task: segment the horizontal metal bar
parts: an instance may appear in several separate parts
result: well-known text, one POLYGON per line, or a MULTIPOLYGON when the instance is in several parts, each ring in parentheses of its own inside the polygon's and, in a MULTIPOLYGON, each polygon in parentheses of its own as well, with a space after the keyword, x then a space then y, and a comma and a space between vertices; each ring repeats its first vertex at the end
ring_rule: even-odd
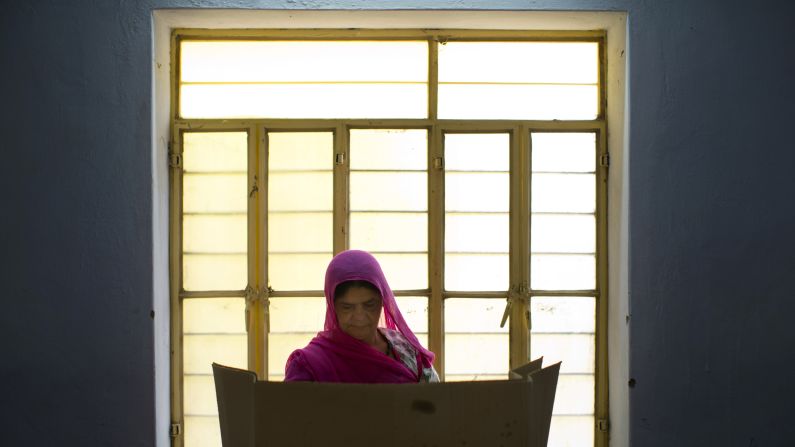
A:
POLYGON ((521 41, 566 41, 570 40, 583 41, 600 41, 607 35, 605 30, 576 30, 572 31, 546 30, 458 29, 358 29, 354 28, 340 29, 207 29, 180 28, 173 31, 177 41, 200 40, 246 40, 250 39, 307 40, 313 39, 322 40, 357 40, 368 39, 393 41, 408 40, 440 40, 446 42, 476 40, 481 41, 507 39, 521 41))
POLYGON ((382 80, 378 81, 193 81, 189 82, 183 81, 179 82, 181 86, 196 85, 360 85, 392 85, 396 84, 405 85, 427 85, 427 81, 413 81, 382 80))
POLYGON ((240 297, 242 298, 246 296, 245 290, 234 290, 212 291, 187 291, 183 290, 179 292, 179 297, 184 299, 197 298, 219 298, 240 297))
POLYGON ((507 290, 505 291, 444 291, 442 294, 443 298, 492 298, 496 299, 499 298, 507 298, 508 292, 507 290))
POLYGON ((248 172, 244 170, 240 171, 193 171, 183 170, 183 176, 209 176, 232 175, 246 175, 248 172))
POLYGON ((175 118, 175 126, 186 130, 221 131, 246 130, 247 126, 257 125, 265 127, 268 132, 289 132, 293 131, 320 132, 334 132, 336 127, 340 126, 350 128, 389 128, 393 129, 414 128, 427 128, 437 124, 444 133, 473 133, 480 132, 511 133, 518 126, 524 126, 531 132, 585 132, 602 130, 605 125, 604 119, 582 120, 481 120, 410 118, 343 119, 339 118, 317 118, 313 119, 287 118, 280 119, 272 118, 212 119, 208 118, 198 119, 175 118))
POLYGON ((530 254, 533 255, 544 255, 567 256, 580 256, 587 255, 591 256, 595 255, 595 252, 543 252, 531 251, 530 254))
POLYGON ((532 296, 547 297, 545 296, 554 297, 593 297, 597 298, 599 295, 598 291, 594 290, 547 290, 531 289, 528 293, 532 296))
POLYGON ((420 173, 425 174, 429 171, 426 169, 406 169, 402 170, 390 169, 357 169, 351 168, 350 171, 352 173, 420 173))
POLYGON ((325 293, 321 290, 316 290, 308 291, 304 290, 288 291, 271 290, 268 294, 270 298, 293 298, 316 297, 323 297, 325 293))
POLYGON ((222 336, 237 337, 244 336, 244 338, 247 334, 245 331, 237 333, 219 332, 183 332, 183 336, 213 336, 217 337, 222 336))
POLYGON ((205 256, 216 255, 221 256, 238 255, 236 256, 242 255, 246 255, 249 253, 245 251, 241 252, 211 252, 189 251, 183 251, 182 254, 185 255, 196 255, 205 256))

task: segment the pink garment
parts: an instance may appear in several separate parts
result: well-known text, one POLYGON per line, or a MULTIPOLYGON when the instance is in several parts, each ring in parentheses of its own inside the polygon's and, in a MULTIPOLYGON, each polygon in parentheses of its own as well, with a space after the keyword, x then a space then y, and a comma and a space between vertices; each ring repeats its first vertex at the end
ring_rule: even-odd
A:
POLYGON ((423 368, 430 368, 434 359, 434 354, 422 346, 406 323, 396 303, 394 296, 376 259, 366 251, 350 250, 341 253, 334 257, 327 268, 324 289, 327 305, 324 329, 305 348, 294 351, 287 360, 285 381, 308 381, 362 383, 417 383, 423 368), (334 308, 334 291, 339 284, 352 280, 364 280, 374 285, 381 293, 386 328, 399 331, 416 350, 418 371, 411 371, 400 361, 343 332, 338 325, 334 308))

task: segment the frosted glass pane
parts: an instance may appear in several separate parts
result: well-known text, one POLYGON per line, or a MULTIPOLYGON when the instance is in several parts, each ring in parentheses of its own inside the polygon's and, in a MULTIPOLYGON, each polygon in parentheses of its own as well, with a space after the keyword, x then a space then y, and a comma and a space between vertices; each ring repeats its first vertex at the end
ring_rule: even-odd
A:
POLYGON ((427 174, 415 172, 350 172, 350 205, 352 211, 427 211, 427 174))
POLYGON ((541 290, 590 290, 595 288, 596 280, 596 271, 595 256, 591 255, 531 255, 531 288, 541 290))
POLYGON ((505 300, 491 299, 446 299, 445 304, 445 373, 452 375, 507 374, 509 366, 509 338, 506 328, 499 328, 502 310, 496 311, 505 300))
POLYGON ((393 254, 373 252, 372 254, 376 257, 380 264, 390 286, 394 290, 409 290, 426 289, 428 286, 428 261, 427 254, 393 254))
POLYGON ((197 374, 212 375, 211 365, 213 362, 243 369, 247 368, 247 337, 245 333, 237 335, 219 334, 203 335, 183 334, 183 356, 184 374, 197 374))
POLYGON ((425 252, 428 248, 428 225, 426 213, 360 213, 352 212, 350 216, 350 248, 372 251, 398 252, 402 251, 413 252, 425 252))
POLYGON ((571 447, 590 446, 594 445, 594 430, 595 422, 593 416, 553 416, 551 422, 549 438, 548 439, 548 447, 571 447))
POLYGON ((186 173, 183 178, 183 212, 188 213, 228 212, 243 213, 247 211, 248 190, 246 174, 190 174, 186 173))
POLYGON ((554 253, 595 253, 596 243, 596 223, 594 215, 545 215, 533 214, 531 220, 531 251, 535 253, 539 252, 554 253))
POLYGON ((183 251, 187 253, 245 253, 247 249, 247 218, 245 214, 237 214, 233 215, 183 215, 183 251))
POLYGON ((246 173, 247 169, 247 162, 248 136, 246 132, 185 132, 183 136, 183 169, 187 172, 229 172, 234 171, 246 173))
POLYGON ((218 414, 214 380, 212 376, 199 375, 193 376, 185 376, 183 380, 184 388, 184 411, 186 415, 197 415, 214 416, 218 414))
POLYGON ((598 80, 598 44, 594 42, 450 42, 439 46, 439 82, 571 83, 578 84, 596 84, 598 80))
POLYGON ((595 298, 591 297, 531 297, 531 303, 532 333, 595 333, 595 298))
POLYGON ((565 212, 594 213, 596 204, 595 187, 595 174, 532 174, 532 212, 565 212))
POLYGON ((187 255, 183 255, 183 286, 185 290, 240 290, 245 289, 247 282, 247 254, 231 255, 187 255))
POLYGON ((564 374, 559 377, 556 392, 553 410, 553 414, 558 415, 578 415, 593 414, 594 410, 594 406, 595 384, 593 375, 574 375, 564 374))
POLYGON ((323 330, 326 310, 326 302, 324 297, 307 297, 297 298, 293 297, 287 298, 275 297, 270 299, 270 333, 309 333, 314 334, 323 330))
POLYGON ((180 87, 180 113, 183 118, 193 119, 208 118, 347 118, 427 118, 427 83, 407 84, 381 83, 361 84, 184 84, 180 87))
POLYGON ((501 298, 450 298, 445 300, 445 330, 449 332, 458 333, 508 333, 509 329, 507 322, 503 328, 499 327, 507 301, 501 298))
POLYGON ((333 176, 331 172, 312 172, 294 173, 272 172, 269 174, 268 205, 270 211, 332 211, 333 197, 333 176))
POLYGON ((445 249, 449 252, 507 253, 509 249, 509 217, 508 213, 492 214, 461 214, 447 213, 445 217, 445 249))
POLYGON ((508 171, 510 167, 509 151, 510 141, 509 135, 505 133, 498 133, 494 134, 445 134, 445 157, 444 162, 446 171, 508 171))
POLYGON ((331 252, 333 248, 333 216, 331 212, 323 213, 290 213, 286 214, 268 213, 268 252, 331 252))
POLYGON ((445 371, 451 375, 468 374, 477 376, 481 374, 507 374, 509 366, 509 334, 463 334, 446 332, 445 339, 445 371))
POLYGON ((395 297, 400 311, 412 331, 419 337, 421 334, 427 337, 428 323, 428 298, 424 297, 395 297))
POLYGON ((291 170, 332 170, 334 161, 333 140, 333 133, 329 132, 268 132, 268 171, 291 170))
POLYGON ((501 255, 473 255, 451 254, 447 253, 445 257, 445 289, 463 291, 502 291, 509 289, 509 258, 507 254, 501 255))
POLYGON ((509 175, 505 173, 474 173, 446 172, 445 177, 445 206, 447 211, 476 211, 509 212, 509 175))
POLYGON ((190 298, 183 300, 183 332, 188 333, 245 334, 245 300, 241 298, 190 298))
POLYGON ((428 46, 426 41, 259 41, 185 41, 181 43, 181 82, 316 82, 349 81, 385 81, 426 82, 428 74, 427 63, 428 46))
POLYGON ((596 135, 592 133, 531 133, 532 143, 532 166, 534 172, 594 172, 596 165, 596 135))
POLYGON ((286 363, 289 356, 294 350, 304 348, 316 335, 318 331, 323 329, 321 328, 312 332, 286 333, 273 333, 269 335, 268 345, 269 353, 268 365, 269 371, 269 380, 275 381, 279 381, 283 380, 286 363))
POLYGON ((595 337, 591 334, 534 334, 531 338, 531 358, 543 356, 545 364, 551 364, 561 361, 561 373, 569 373, 590 374, 594 373, 595 359, 595 337))
POLYGON ((332 252, 324 254, 268 254, 268 277, 269 285, 275 290, 323 290, 325 271, 332 257, 332 252))
POLYGON ((532 85, 510 84, 506 85, 494 84, 490 85, 476 84, 439 84, 438 116, 442 119, 528 119, 544 120, 559 119, 573 120, 578 119, 584 120, 595 119, 598 113, 598 87, 594 85, 532 85))
POLYGON ((184 419, 184 431, 185 447, 218 447, 222 445, 219 420, 217 416, 190 416, 186 415, 184 419))
POLYGON ((427 130, 423 129, 352 129, 350 133, 350 169, 355 170, 427 170, 427 130))

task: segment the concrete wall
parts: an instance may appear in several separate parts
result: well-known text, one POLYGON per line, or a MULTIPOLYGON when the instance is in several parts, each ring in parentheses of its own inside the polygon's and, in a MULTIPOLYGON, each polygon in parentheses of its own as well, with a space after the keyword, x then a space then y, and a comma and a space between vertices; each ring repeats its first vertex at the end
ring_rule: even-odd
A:
POLYGON ((794 115, 795 45, 789 31, 795 10, 788 2, 677 1, 329 1, 54 1, 4 2, 0 15, 0 181, 2 204, 0 285, 3 295, 0 316, 0 445, 154 445, 165 440, 163 414, 157 422, 155 374, 162 374, 162 362, 155 360, 155 332, 166 326, 153 296, 164 272, 153 272, 159 238, 151 228, 160 211, 152 193, 163 187, 152 173, 152 10, 156 8, 204 7, 360 9, 378 8, 628 10, 629 172, 629 374, 631 378, 629 430, 632 446, 709 445, 770 446, 795 444, 795 382, 788 377, 795 364, 793 331, 795 259, 795 146, 789 131, 794 115))

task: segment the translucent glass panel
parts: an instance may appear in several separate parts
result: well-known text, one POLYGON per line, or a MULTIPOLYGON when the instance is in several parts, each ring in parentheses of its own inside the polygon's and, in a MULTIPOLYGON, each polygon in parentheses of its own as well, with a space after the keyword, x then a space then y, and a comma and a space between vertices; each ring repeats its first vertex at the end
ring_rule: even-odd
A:
POLYGON ((247 368, 247 338, 245 328, 245 303, 243 298, 203 298, 183 300, 183 375, 184 393, 183 400, 185 420, 185 438, 187 446, 220 446, 220 435, 215 390, 211 367, 213 362, 240 368, 247 368))
POLYGON ((352 129, 350 135, 350 248, 370 251, 379 260, 392 289, 423 289, 427 287, 428 281, 427 154, 428 137, 426 129, 352 129))
POLYGON ((276 290, 322 290, 325 269, 332 256, 333 246, 333 132, 270 132, 268 136, 268 278, 270 286, 276 290))
POLYGON ((509 201, 510 197, 509 170, 510 139, 508 133, 490 134, 446 134, 444 140, 445 166, 445 290, 466 291, 507 290, 509 285, 509 201))
POLYGON ((508 323, 503 328, 499 327, 506 303, 505 299, 460 299, 450 298, 445 300, 445 381, 504 379, 508 377, 509 363, 509 346, 508 323))
POLYGON ((531 288, 542 290, 588 290, 596 288, 596 153, 596 136, 593 132, 581 133, 531 133, 532 144, 531 245, 531 288))
POLYGON ((270 331, 268 339, 268 367, 269 381, 283 381, 287 358, 294 350, 305 347, 308 343, 318 332, 323 330, 326 309, 325 298, 319 297, 291 298, 270 298, 270 331))
POLYGON ((183 118, 422 118, 427 116, 428 44, 423 41, 185 41, 181 43, 180 113, 183 118))
POLYGON ((598 44, 594 42, 450 42, 439 46, 439 60, 438 117, 448 119, 593 119, 598 116, 599 92, 599 58, 598 44))
POLYGON ((531 302, 532 329, 531 334, 531 354, 533 358, 543 356, 546 364, 562 361, 553 413, 549 445, 564 446, 592 445, 594 433, 594 406, 595 384, 594 374, 595 360, 595 297, 532 297, 531 302))
POLYGON ((184 290, 240 290, 247 286, 247 159, 248 137, 247 132, 188 132, 183 134, 183 284, 184 290))

